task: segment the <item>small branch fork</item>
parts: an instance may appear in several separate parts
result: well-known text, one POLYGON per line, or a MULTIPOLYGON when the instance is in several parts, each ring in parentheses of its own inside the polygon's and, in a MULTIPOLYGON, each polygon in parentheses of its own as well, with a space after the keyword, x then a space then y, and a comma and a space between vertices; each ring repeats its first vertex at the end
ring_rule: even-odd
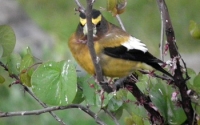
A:
POLYGON ((60 106, 48 107, 43 109, 37 110, 27 111, 11 112, 0 112, 0 117, 5 117, 18 116, 33 115, 38 115, 48 112, 50 112, 58 110, 70 109, 75 108, 79 109, 83 111, 89 115, 93 118, 94 118, 97 124, 101 125, 105 125, 104 121, 103 123, 102 121, 96 114, 86 107, 83 106, 78 104, 71 104, 73 105, 64 106, 60 106))
POLYGON ((187 70, 186 65, 182 58, 181 59, 184 65, 184 67, 186 70, 186 79, 183 78, 183 73, 182 75, 181 67, 180 63, 179 58, 175 58, 177 57, 181 57, 178 51, 176 44, 175 35, 170 18, 166 4, 164 0, 157 0, 157 1, 160 11, 161 12, 164 26, 167 40, 169 47, 170 56, 172 59, 176 59, 176 69, 174 69, 174 78, 175 84, 179 89, 182 101, 181 102, 183 109, 184 110, 187 117, 187 124, 192 125, 193 123, 193 122, 196 123, 196 120, 195 122, 193 120, 195 116, 194 113, 194 111, 191 104, 191 100, 187 93, 188 89, 186 85, 186 81, 190 78, 189 77, 187 73, 187 70))
POLYGON ((141 92, 139 88, 138 88, 136 84, 137 80, 137 77, 139 77, 135 74, 133 74, 124 79, 123 83, 125 88, 127 88, 127 90, 131 92, 134 97, 136 98, 139 103, 139 105, 145 106, 143 107, 148 111, 149 117, 149 121, 150 119, 151 123, 157 125, 157 124, 162 125, 164 124, 164 120, 162 116, 160 114, 153 106, 152 101, 151 101, 149 96, 147 96, 141 92))

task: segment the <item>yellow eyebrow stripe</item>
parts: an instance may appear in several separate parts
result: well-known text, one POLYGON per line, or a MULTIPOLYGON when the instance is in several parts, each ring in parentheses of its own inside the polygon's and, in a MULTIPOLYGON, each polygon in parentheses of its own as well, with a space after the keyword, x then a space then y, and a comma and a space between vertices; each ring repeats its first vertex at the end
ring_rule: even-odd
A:
POLYGON ((80 23, 84 26, 86 23, 86 19, 80 18, 80 23))
POLYGON ((94 19, 93 17, 92 19, 92 23, 95 25, 99 23, 101 21, 102 17, 100 14, 98 17, 94 19))

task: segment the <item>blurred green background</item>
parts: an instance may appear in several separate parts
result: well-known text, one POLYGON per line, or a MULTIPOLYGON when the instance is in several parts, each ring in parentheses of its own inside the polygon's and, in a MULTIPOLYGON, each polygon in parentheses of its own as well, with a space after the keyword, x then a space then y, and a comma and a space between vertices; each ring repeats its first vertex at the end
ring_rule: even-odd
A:
MULTIPOLYGON (((45 48, 43 53, 41 53, 42 57, 42 60, 61 60, 70 59, 71 57, 70 53, 68 49, 67 43, 70 36, 75 30, 79 21, 78 14, 75 14, 74 8, 78 8, 73 0, 19 0, 17 1, 20 6, 37 25, 43 30, 52 38, 54 43, 52 49, 45 48)), ((124 24, 127 31, 134 36, 142 40, 148 47, 151 53, 159 57, 159 49, 158 47, 160 39, 160 15, 156 0, 128 0, 127 10, 120 16, 124 24)), ((200 40, 197 40, 191 37, 189 33, 189 24, 190 20, 193 20, 199 24, 200 24, 200 18, 199 14, 200 10, 200 0, 187 1, 189 0, 166 0, 173 25, 176 37, 177 44, 179 48, 179 52, 185 57, 187 63, 189 63, 189 66, 194 66, 197 72, 200 71, 200 63, 199 65, 200 57, 200 40)), ((0 111, 6 112, 7 111, 15 111, 39 109, 42 107, 36 102, 26 93, 24 93, 23 88, 21 88, 17 85, 15 85, 10 88, 7 86, 12 82, 12 78, 6 83, 0 85, 0 97, 1 101, 0 106, 0 111)), ((0 125, 9 125, 13 124, 18 125, 25 125, 29 124, 34 125, 36 124, 41 125, 58 125, 57 121, 54 120, 50 114, 47 113, 42 115, 36 116, 28 116, 18 117, 0 118, 0 125)), ((63 120, 66 124, 71 125, 91 125, 95 124, 94 120, 87 115, 81 111, 77 109, 69 109, 71 110, 58 111, 56 112, 63 120)), ((102 11, 103 15, 111 22, 117 25, 119 25, 116 19, 108 12, 102 11)), ((93 7, 97 9, 101 7, 106 9, 106 0, 96 0, 95 6, 93 7)), ((99 114, 101 118, 105 120, 109 125, 113 124, 112 120, 100 112, 99 114)), ((126 112, 120 120, 120 124, 124 124, 123 118, 128 114, 126 112)), ((85 4, 85 0, 80 0, 84 6, 85 4)), ((0 68, 0 73, 4 70, 0 68)), ((98 112, 98 109, 93 109, 97 112, 98 112)), ((37 51, 36 49, 31 51, 37 51)))

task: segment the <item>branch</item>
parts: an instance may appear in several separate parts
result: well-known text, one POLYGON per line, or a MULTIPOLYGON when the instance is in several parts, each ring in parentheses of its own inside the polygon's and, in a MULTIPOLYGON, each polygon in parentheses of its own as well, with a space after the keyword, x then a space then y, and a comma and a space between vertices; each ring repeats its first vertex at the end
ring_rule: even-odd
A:
MULTIPOLYGON (((154 76, 153 77, 159 78, 163 80, 170 81, 172 81, 172 79, 168 77, 158 75, 154 73, 150 75, 154 76)), ((143 74, 149 74, 149 72, 144 70, 138 70, 143 74)))
MULTIPOLYGON (((139 88, 137 87, 135 83, 137 82, 130 77, 132 76, 129 76, 122 82, 124 83, 124 87, 128 89, 137 100, 141 106, 142 104, 147 111, 148 111, 151 123, 153 124, 157 124, 161 125, 164 124, 164 120, 163 118, 158 111, 157 111, 152 107, 152 103, 149 96, 147 96, 141 92, 139 88)), ((135 78, 137 78, 137 75, 136 77, 133 73, 132 75, 134 75, 135 78)))
MULTIPOLYGON (((194 116, 194 112, 191 104, 191 100, 187 93, 188 89, 186 85, 186 82, 188 78, 184 79, 183 76, 181 69, 181 67, 179 59, 175 57, 181 57, 178 51, 178 49, 175 42, 176 42, 175 35, 170 18, 166 4, 164 0, 157 0, 158 5, 162 14, 163 22, 165 27, 165 31, 167 39, 168 45, 169 43, 169 48, 170 56, 171 58, 176 59, 176 67, 177 67, 174 72, 175 72, 174 76, 175 84, 179 89, 181 96, 182 100, 181 103, 184 111, 187 117, 187 121, 189 125, 192 125, 194 116)), ((186 69, 186 65, 182 58, 182 60, 183 62, 186 69)), ((189 77, 187 74, 187 70, 186 72, 186 76, 189 77)), ((196 124, 196 121, 195 122, 196 124)))
POLYGON ((164 60, 164 24, 162 15, 162 11, 160 12, 161 14, 161 32, 160 45, 159 50, 160 48, 160 57, 163 62, 164 60))
POLYGON ((106 124, 102 121, 100 119, 96 114, 89 109, 81 105, 75 104, 71 104, 73 105, 64 106, 60 106, 48 107, 43 109, 37 110, 27 111, 11 112, 0 112, 0 117, 7 117, 18 116, 33 115, 38 115, 48 112, 50 112, 58 110, 62 110, 67 109, 76 108, 80 109, 89 115, 93 118, 95 119, 96 123, 101 124, 99 125, 104 125, 106 124))
POLYGON ((125 32, 126 30, 123 24, 119 15, 117 13, 116 17, 121 27, 125 32))
POLYGON ((89 50, 94 66, 97 80, 103 89, 104 90, 107 92, 108 92, 108 93, 113 91, 111 87, 106 83, 102 82, 104 81, 103 76, 102 69, 99 63, 99 57, 97 57, 94 47, 93 32, 93 27, 91 19, 92 18, 91 16, 92 8, 94 0, 87 0, 87 4, 86 15, 88 30, 87 39, 87 45, 89 49, 89 50))
POLYGON ((85 9, 81 4, 79 1, 80 0, 75 0, 76 3, 78 7, 78 11, 80 11, 84 13, 85 9))
MULTIPOLYGON (((45 104, 36 97, 29 89, 29 88, 22 84, 21 81, 18 76, 14 74, 10 74, 10 77, 15 79, 17 81, 15 82, 23 86, 25 91, 29 93, 30 95, 31 96, 41 105, 45 108, 48 106, 45 104)), ((62 125, 66 125, 56 114, 50 111, 49 113, 62 125)), ((6 65, 4 65, 0 60, 0 67, 1 65, 4 69, 4 70, 8 72, 8 69, 6 65)))

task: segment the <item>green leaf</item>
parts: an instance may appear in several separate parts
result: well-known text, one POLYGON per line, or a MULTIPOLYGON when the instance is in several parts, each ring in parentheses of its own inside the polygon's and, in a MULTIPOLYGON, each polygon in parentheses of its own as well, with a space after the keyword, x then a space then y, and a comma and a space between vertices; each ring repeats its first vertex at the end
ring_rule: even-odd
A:
POLYGON ((0 84, 3 84, 5 82, 5 78, 1 75, 0 76, 0 84))
POLYGON ((108 109, 111 111, 115 111, 119 109, 122 105, 123 104, 123 100, 117 100, 115 96, 109 101, 108 105, 108 109))
POLYGON ((131 103, 130 101, 129 103, 125 103, 123 106, 126 111, 130 114, 134 114, 140 116, 138 117, 146 118, 147 117, 147 113, 144 107, 140 105, 138 105, 134 102, 131 103))
POLYGON ((136 125, 144 125, 144 123, 143 118, 138 116, 139 115, 132 114, 132 116, 133 120, 136 125))
POLYGON ((189 29, 190 33, 193 38, 200 39, 200 31, 199 27, 196 22, 195 22, 191 20, 190 22, 189 29))
POLYGON ((121 89, 115 93, 117 94, 111 98, 110 99, 108 103, 108 109, 113 112, 119 109, 123 104, 124 100, 126 100, 127 93, 125 89, 121 89))
POLYGON ((125 119, 124 120, 126 125, 135 125, 135 124, 132 117, 125 117, 125 119))
POLYGON ((107 0, 107 11, 110 11, 114 17, 115 16, 118 14, 119 14, 123 13, 127 4, 127 0, 107 0))
POLYGON ((121 106, 117 111, 113 112, 113 113, 115 117, 115 118, 119 120, 121 117, 123 113, 123 107, 121 106))
POLYGON ((3 50, 3 51, 2 57, 9 56, 7 55, 11 54, 15 46, 16 41, 14 32, 10 26, 5 25, 1 25, 0 28, 0 45, 2 46, 3 50))
POLYGON ((78 85, 81 85, 83 90, 83 94, 85 98, 86 103, 90 105, 96 105, 96 96, 97 94, 95 90, 95 84, 94 79, 91 79, 91 76, 88 75, 84 77, 79 77, 78 80, 79 82, 77 83, 81 83, 78 85))
POLYGON ((0 45, 0 59, 2 57, 3 53, 3 48, 1 44, 0 45))
POLYGON ((111 12, 116 14, 116 10, 117 0, 107 0, 107 10, 110 11, 111 11, 111 12))
POLYGON ((31 53, 31 51, 29 47, 27 48, 27 52, 25 56, 24 54, 24 58, 23 56, 20 66, 19 70, 20 68, 20 79, 22 82, 24 84, 30 87, 31 85, 30 81, 32 73, 33 73, 33 69, 30 68, 31 64, 32 66, 34 62, 33 57, 31 53))
POLYGON ((82 90, 78 89, 75 97, 73 101, 71 102, 74 104, 79 104, 84 100, 84 96, 82 90))
POLYGON ((20 67, 20 72, 21 72, 25 70, 31 66, 34 62, 33 56, 29 47, 27 47, 26 54, 23 56, 20 67))
POLYGON ((190 78, 189 80, 190 84, 192 84, 193 86, 194 79, 196 76, 196 72, 192 69, 188 68, 187 71, 188 74, 190 78))
POLYGON ((159 79, 158 84, 154 84, 151 90, 150 91, 150 97, 153 103, 158 110, 164 118, 167 123, 168 124, 179 125, 185 121, 186 117, 184 112, 183 109, 175 105, 171 100, 171 96, 173 91, 174 91, 171 86, 168 85, 161 80, 160 81, 159 79))
POLYGON ((112 97, 113 99, 114 93, 108 93, 110 94, 103 92, 105 93, 97 93, 96 96, 96 105, 100 108, 107 106, 109 102, 111 99, 112 97))
POLYGON ((77 77, 75 68, 72 62, 70 61, 66 62, 66 61, 57 62, 49 61, 51 62, 47 62, 41 65, 36 69, 32 75, 31 80, 32 87, 33 91, 37 97, 41 99, 44 102, 51 105, 66 105, 72 103, 76 95, 77 91, 77 77))
POLYGON ((10 54, 10 56, 8 56, 7 60, 7 64, 8 70, 10 74, 14 74, 18 75, 20 71, 18 70, 20 69, 21 57, 19 54, 10 54))
POLYGON ((194 79, 193 88, 196 92, 200 93, 200 72, 194 79))

